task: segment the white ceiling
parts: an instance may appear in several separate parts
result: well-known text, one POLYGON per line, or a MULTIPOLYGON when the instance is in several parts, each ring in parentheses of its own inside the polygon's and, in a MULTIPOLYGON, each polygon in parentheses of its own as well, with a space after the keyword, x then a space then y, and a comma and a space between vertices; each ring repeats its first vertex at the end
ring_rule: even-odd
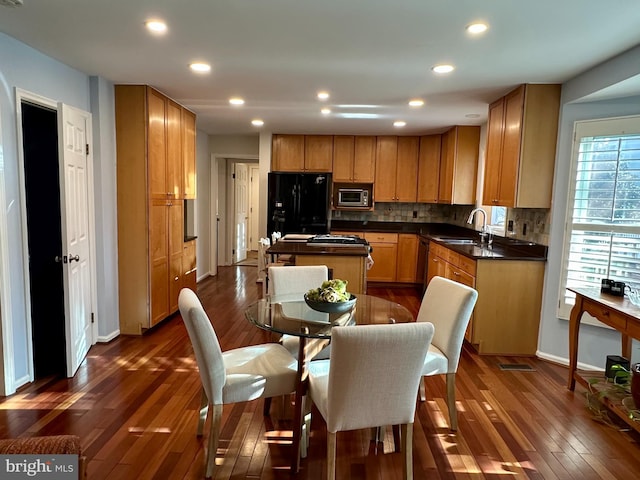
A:
POLYGON ((636 0, 141 0, 24 0, 23 7, 0 7, 1 31, 89 75, 98 75, 116 83, 140 83, 151 84, 198 114, 198 128, 210 134, 245 134, 259 131, 249 123, 254 118, 263 118, 265 130, 277 133, 413 134, 439 132, 453 124, 480 124, 486 120, 487 105, 520 83, 563 82, 609 58, 640 43, 640 5, 636 0), (148 35, 143 23, 149 18, 161 18, 168 23, 168 31, 163 37, 148 35), (464 26, 481 19, 491 26, 484 35, 471 39, 464 26), (194 75, 186 66, 195 60, 210 62, 213 70, 207 75, 194 75), (380 118, 361 120, 338 118, 335 112, 379 113, 380 118), (454 63, 456 71, 441 77, 430 71, 434 63, 454 63), (422 97, 427 104, 418 110, 407 107, 408 99, 422 97), (232 96, 242 96, 247 104, 233 108, 227 101, 232 96), (317 101, 316 94, 321 88, 332 93, 327 102, 317 101), (326 104, 334 113, 324 118, 319 109, 326 104), (408 122, 404 129, 393 129, 395 119, 408 122), (338 105, 366 105, 370 108, 345 108, 338 105))

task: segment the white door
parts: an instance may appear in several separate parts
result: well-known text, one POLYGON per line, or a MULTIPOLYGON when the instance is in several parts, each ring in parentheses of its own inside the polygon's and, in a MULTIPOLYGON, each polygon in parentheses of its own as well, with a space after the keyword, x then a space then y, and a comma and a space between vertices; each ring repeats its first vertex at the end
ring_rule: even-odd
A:
POLYGON ((90 117, 88 113, 63 105, 59 131, 62 138, 60 165, 60 185, 63 246, 66 263, 63 268, 65 291, 65 330, 67 354, 67 376, 72 377, 85 357, 93 341, 92 329, 90 236, 89 221, 89 194, 88 190, 89 178, 87 170, 88 140, 90 117))
POLYGON ((248 210, 248 169, 246 164, 237 163, 235 166, 235 185, 234 189, 235 195, 235 251, 236 253, 235 262, 239 262, 245 260, 247 255, 247 232, 248 210))
POLYGON ((250 165, 249 168, 250 192, 249 209, 249 239, 248 250, 257 251, 260 237, 259 230, 258 212, 259 208, 259 169, 258 165, 250 165))

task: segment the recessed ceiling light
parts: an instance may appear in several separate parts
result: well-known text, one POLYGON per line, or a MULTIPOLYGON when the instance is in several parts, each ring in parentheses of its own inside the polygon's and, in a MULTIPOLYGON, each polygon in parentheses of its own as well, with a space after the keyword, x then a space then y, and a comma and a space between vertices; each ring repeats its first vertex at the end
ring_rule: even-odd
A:
POLYGON ((338 113, 338 117, 339 116, 343 118, 356 119, 374 119, 379 117, 379 115, 377 114, 361 113, 338 113))
POLYGON ((398 128, 406 126, 406 122, 404 121, 396 121, 392 124, 395 125, 393 126, 398 128))
POLYGON ((484 32, 488 29, 488 25, 484 23, 474 23, 467 26, 466 29, 469 33, 474 34, 479 34, 484 32))
POLYGON ((255 126, 262 126, 264 125, 264 121, 260 119, 255 119, 250 123, 255 126))
POLYGON ((432 66, 432 70, 436 73, 441 73, 439 74, 445 73, 449 73, 453 71, 454 70, 454 66, 453 65, 445 64, 441 64, 433 67, 432 66))
POLYGON ((234 97, 229 99, 229 103, 232 105, 241 106, 239 105, 244 105, 245 102, 244 99, 238 97, 234 97))
POLYGON ((194 62, 196 63, 191 63, 189 66, 192 71, 199 73, 206 73, 210 71, 212 67, 208 64, 200 62, 194 62))
POLYGON ((321 112, 323 115, 327 115, 331 113, 331 109, 327 108, 323 108, 322 107, 321 112))
POLYGON ((317 93, 317 98, 321 100, 327 100, 329 97, 329 93, 325 91, 321 91, 317 93))
POLYGON ((414 107, 420 107, 424 105, 424 101, 421 99, 414 99, 409 101, 409 106, 414 107))
POLYGON ((145 25, 148 30, 154 33, 162 33, 166 32, 167 28, 167 26, 164 22, 157 20, 150 20, 146 22, 145 21, 145 25))

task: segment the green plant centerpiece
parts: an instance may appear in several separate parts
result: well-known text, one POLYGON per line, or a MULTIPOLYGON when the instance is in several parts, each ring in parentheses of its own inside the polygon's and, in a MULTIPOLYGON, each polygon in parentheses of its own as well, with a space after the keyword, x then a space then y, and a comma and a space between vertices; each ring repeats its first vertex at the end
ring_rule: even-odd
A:
POLYGON ((323 282, 321 286, 310 290, 303 296, 307 304, 312 309, 328 313, 342 313, 352 309, 356 301, 356 297, 347 291, 347 281, 339 279, 331 279, 323 282))
POLYGON ((593 414, 595 420, 617 428, 621 428, 615 422, 616 418, 610 415, 610 405, 617 405, 622 406, 631 420, 640 421, 640 406, 636 406, 631 395, 632 374, 631 371, 620 365, 611 365, 611 371, 614 375, 610 378, 602 377, 588 378, 588 389, 585 395, 587 400, 587 406, 593 414))

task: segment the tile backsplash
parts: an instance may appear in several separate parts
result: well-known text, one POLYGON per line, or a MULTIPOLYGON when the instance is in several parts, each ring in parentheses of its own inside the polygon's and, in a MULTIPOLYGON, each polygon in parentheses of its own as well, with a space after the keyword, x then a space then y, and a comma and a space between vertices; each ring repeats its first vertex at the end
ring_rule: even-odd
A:
MULTIPOLYGON (((426 223, 448 223, 465 227, 470 227, 466 222, 469 214, 474 207, 470 205, 451 205, 404 203, 376 203, 374 211, 361 212, 357 211, 332 211, 332 218, 338 220, 354 221, 426 223)), ((543 245, 548 245, 550 218, 550 209, 513 209, 507 208, 506 221, 513 220, 513 232, 506 232, 504 236, 533 242, 543 245)))

